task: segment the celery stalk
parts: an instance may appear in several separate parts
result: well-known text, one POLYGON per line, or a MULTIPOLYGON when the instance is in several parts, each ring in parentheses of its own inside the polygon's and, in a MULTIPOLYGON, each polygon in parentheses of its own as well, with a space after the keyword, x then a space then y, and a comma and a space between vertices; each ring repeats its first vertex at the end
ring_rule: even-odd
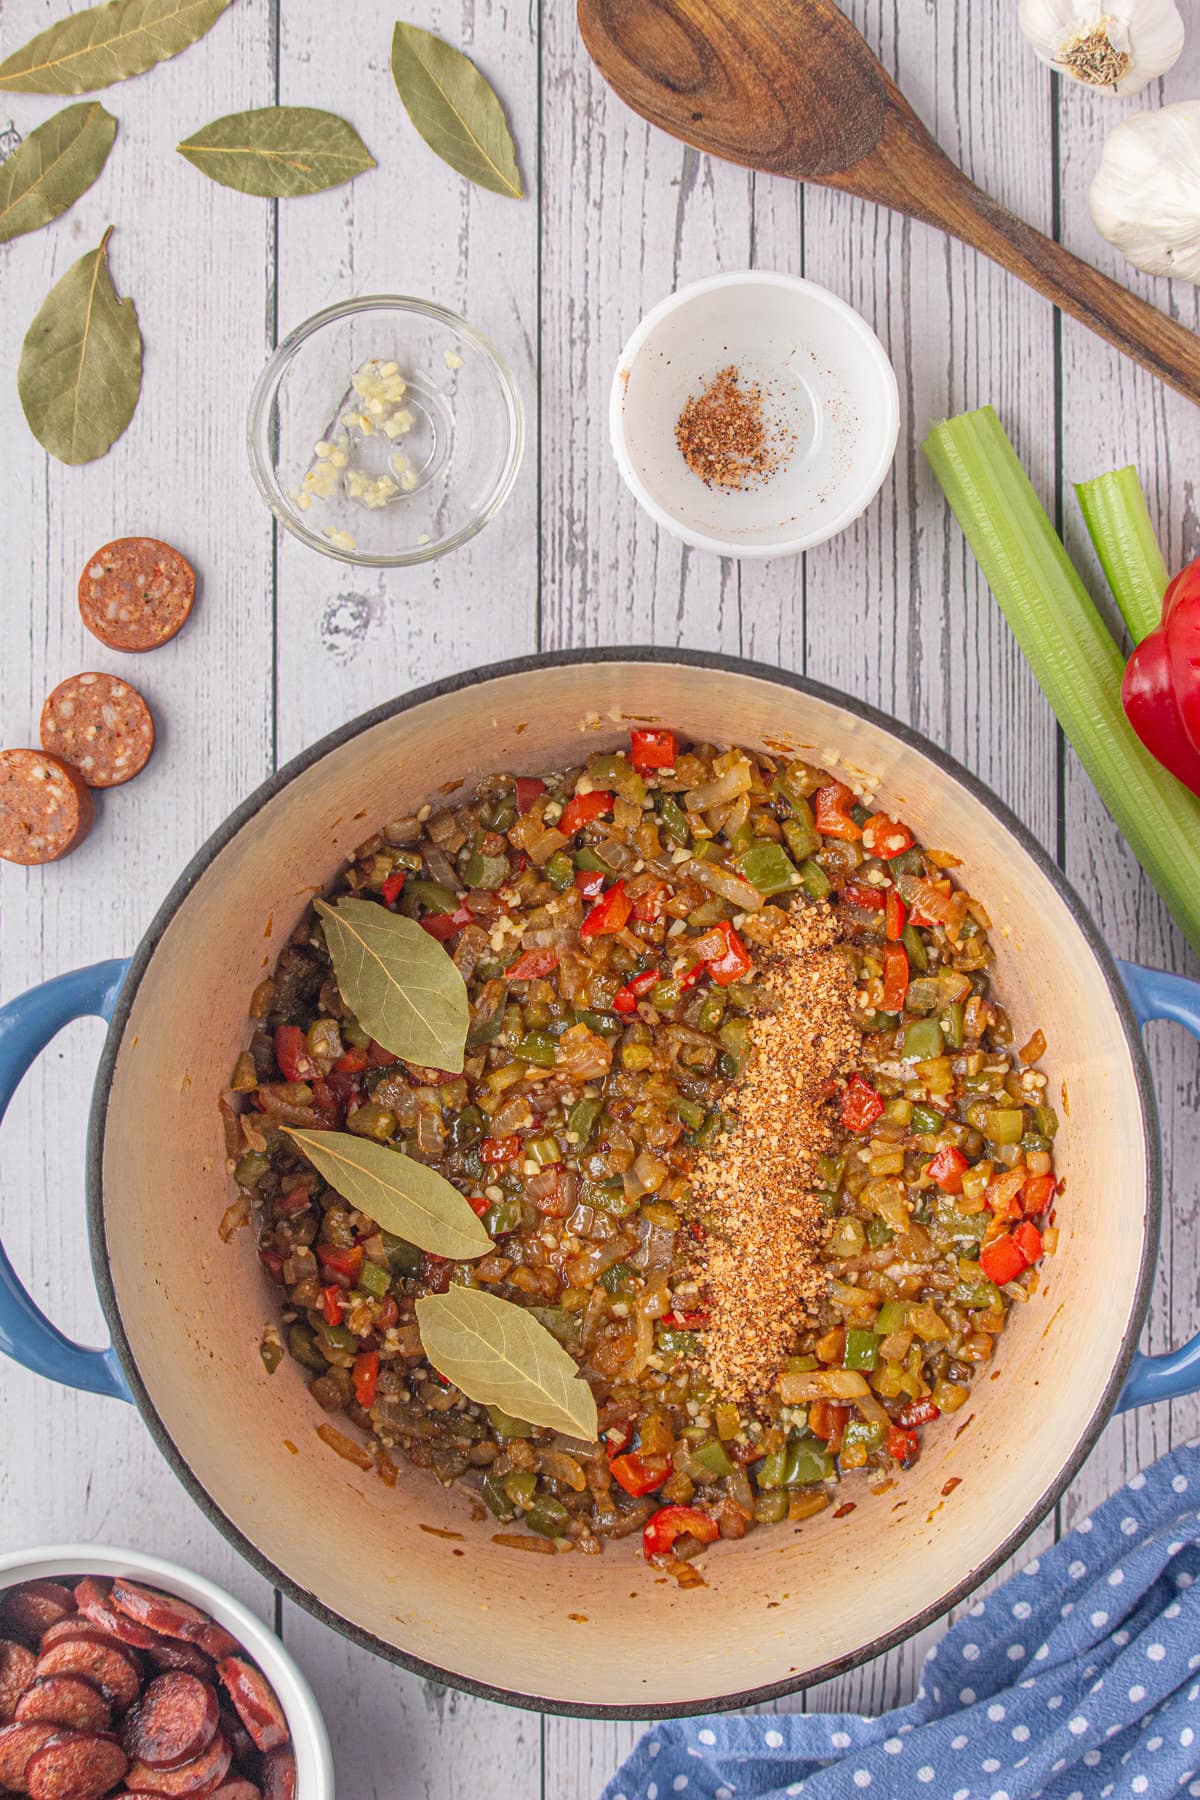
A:
POLYGON ((1123 659, 1045 513, 994 410, 990 406, 935 425, 922 446, 1028 662, 1102 800, 1192 945, 1200 952, 1200 801, 1158 765, 1144 748, 1126 719, 1121 700, 1123 659))
POLYGON ((1134 643, 1139 643, 1161 624, 1162 599, 1169 579, 1136 468, 1129 466, 1075 485, 1076 493, 1092 543, 1134 643))

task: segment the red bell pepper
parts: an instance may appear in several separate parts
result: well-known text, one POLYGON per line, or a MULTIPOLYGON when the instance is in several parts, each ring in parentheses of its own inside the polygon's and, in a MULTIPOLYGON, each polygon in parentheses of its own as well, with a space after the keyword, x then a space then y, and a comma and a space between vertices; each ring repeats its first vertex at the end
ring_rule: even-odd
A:
POLYGON ((635 975, 615 994, 612 1005, 615 1011, 625 1016, 635 1012, 638 1000, 652 990, 658 983, 661 978, 660 970, 652 967, 635 975))
POLYGON ((670 1475, 672 1466, 668 1457, 660 1456, 645 1458, 635 1452, 613 1456, 609 1462, 609 1468, 614 1478, 631 1497, 640 1498, 657 1490, 670 1475))
POLYGON ((631 731, 631 746, 630 759, 635 769, 643 774, 662 769, 674 768, 677 754, 677 742, 673 732, 660 729, 636 729, 631 731))
POLYGON ((904 1430, 911 1430, 922 1425, 930 1423, 940 1417, 940 1409, 929 1397, 908 1402, 897 1415, 897 1422, 904 1430))
POLYGON ((653 886, 637 896, 633 902, 633 917, 640 922, 654 922, 661 917, 670 891, 666 883, 657 881, 653 886))
POLYGON ((408 870, 398 869, 388 876, 381 886, 381 896, 384 902, 389 908, 393 906, 401 894, 408 877, 408 870))
POLYGON ((1035 1216, 1045 1212, 1053 1199, 1057 1189, 1057 1180, 1051 1175, 1031 1176, 1025 1183, 1021 1191, 1021 1200, 1023 1209, 1026 1215, 1035 1216))
POLYGON ((274 1035, 274 1047, 276 1060, 286 1081, 297 1083, 308 1083, 317 1075, 317 1065, 308 1051, 304 1032, 299 1026, 285 1025, 277 1028, 274 1035))
POLYGON ((697 1310, 680 1312, 673 1310, 663 1315, 660 1322, 664 1327, 694 1330, 704 1328, 709 1324, 710 1314, 706 1308, 697 1310))
POLYGON ((287 1216, 307 1209, 311 1202, 311 1197, 306 1187, 298 1185, 276 1200, 276 1211, 287 1216))
POLYGON ((727 920, 717 921, 713 929, 725 938, 726 947, 718 957, 708 959, 705 965, 710 976, 716 984, 723 987, 731 985, 744 977, 753 968, 753 959, 731 922, 727 920))
POLYGON ((850 815, 857 798, 849 787, 839 782, 833 782, 816 790, 815 797, 815 822, 817 831, 822 835, 849 841, 858 841, 862 835, 861 829, 850 815))
POLYGON ((352 1376, 355 1397, 359 1406, 368 1411, 374 1403, 376 1395, 379 1370, 379 1355, 376 1350, 360 1352, 355 1361, 352 1376))
POLYGON ((662 1508, 651 1517, 643 1530, 643 1545, 645 1556, 651 1559, 669 1554, 677 1538, 683 1534, 691 1535, 704 1545, 712 1543, 719 1535, 718 1523, 715 1519, 693 1507, 674 1505, 662 1508))
POLYGON ((1027 1219, 1015 1226, 1012 1235, 1014 1243, 1024 1258, 1027 1265, 1032 1266, 1040 1259, 1043 1251, 1042 1234, 1036 1226, 1027 1219))
POLYGON ((947 1146, 938 1151, 927 1166, 926 1173, 945 1193, 953 1195, 961 1194, 963 1186, 963 1174, 969 1166, 968 1160, 962 1151, 952 1146, 947 1146))
POLYGON ((317 1257, 323 1268, 336 1274, 346 1286, 351 1286, 356 1282, 361 1270, 364 1258, 364 1249, 359 1245, 344 1247, 317 1243, 316 1250, 317 1257))
POLYGON ((540 778, 526 777, 517 777, 515 782, 516 800, 519 814, 524 814, 528 812, 538 797, 546 791, 546 784, 540 778))
POLYGON ((627 1419, 613 1421, 602 1433, 606 1448, 606 1452, 610 1459, 620 1455, 632 1446, 636 1434, 633 1422, 627 1419))
POLYGON ((895 888, 889 888, 886 893, 885 912, 885 936, 890 941, 900 941, 907 918, 907 907, 895 888))
POLYGON ((904 1467, 908 1466, 916 1459, 919 1449, 919 1440, 915 1431, 907 1430, 897 1426, 892 1426, 887 1429, 886 1440, 886 1452, 904 1467))
POLYGON ((479 1148, 479 1154, 482 1161, 491 1165, 498 1165, 509 1161, 516 1157, 520 1148, 520 1138, 514 1135, 499 1138, 485 1139, 479 1148))
POLYGON ((536 948, 525 951, 504 973, 508 980, 527 980, 547 977, 559 964, 559 951, 554 948, 536 948))
POLYGON ((1127 665, 1121 690, 1126 714, 1143 744, 1155 758, 1193 792, 1200 796, 1200 558, 1175 577, 1164 595, 1162 624, 1137 645, 1127 665))
POLYGON ((872 816, 862 828, 862 841, 864 849, 870 854, 885 860, 891 860, 907 851, 914 843, 913 835, 905 825, 881 813, 872 816))
POLYGON ((332 1326, 341 1325, 344 1312, 343 1290, 338 1285, 329 1285, 321 1289, 322 1311, 325 1323, 332 1326))
POLYGON ((883 1011, 893 1014, 900 1013, 903 1009, 909 981, 909 964, 906 949, 900 943, 887 943, 883 958, 883 1011))
POLYGON ((452 913, 427 914, 418 921, 424 930, 440 942, 444 942, 472 922, 473 915, 465 906, 461 906, 452 913))
POLYGON ((488 1210, 490 1203, 485 1196, 467 1196, 467 1202, 471 1209, 477 1217, 482 1217, 488 1210))
POLYGON ((847 903, 872 912, 884 912, 886 903, 884 891, 870 886, 864 883, 848 882, 842 890, 842 897, 847 903))
POLYGON ((624 928, 632 912, 632 906, 622 881, 618 881, 605 892, 585 917, 580 928, 581 937, 586 938, 617 933, 624 928))
POLYGON ((615 796, 611 791, 595 790, 589 793, 575 795, 566 803, 557 828, 566 836, 571 837, 587 823, 613 810, 615 796))
POLYGON ((857 1073, 851 1076, 843 1095, 840 1118, 844 1128, 858 1133, 865 1132, 883 1113, 884 1103, 881 1097, 865 1079, 857 1073))
POLYGON ((343 1074, 360 1074, 368 1067, 368 1052, 365 1047, 353 1046, 342 1054, 334 1064, 334 1071, 343 1074))
POLYGON ((1027 1266, 1028 1260, 1012 1235, 1003 1234, 984 1246, 980 1256, 980 1266, 985 1276, 997 1286, 1001 1286, 1015 1279, 1027 1266))
POLYGON ((608 878, 604 870, 581 870, 576 872, 574 882, 583 900, 593 903, 603 891, 605 882, 608 878))

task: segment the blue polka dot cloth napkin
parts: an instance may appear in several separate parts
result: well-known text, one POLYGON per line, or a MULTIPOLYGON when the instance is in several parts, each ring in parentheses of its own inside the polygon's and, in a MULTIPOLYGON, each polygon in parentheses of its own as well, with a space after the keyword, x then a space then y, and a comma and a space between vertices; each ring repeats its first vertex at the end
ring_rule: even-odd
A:
POLYGON ((666 1722, 651 1728, 604 1791, 603 1800, 855 1800, 910 1800, 1108 1800, 1108 1796, 1200 1796, 1200 1517, 1200 1439, 1171 1453, 1129 1483, 1052 1549, 961 1618, 927 1656, 916 1701, 873 1720, 851 1714, 726 1715, 666 1722))

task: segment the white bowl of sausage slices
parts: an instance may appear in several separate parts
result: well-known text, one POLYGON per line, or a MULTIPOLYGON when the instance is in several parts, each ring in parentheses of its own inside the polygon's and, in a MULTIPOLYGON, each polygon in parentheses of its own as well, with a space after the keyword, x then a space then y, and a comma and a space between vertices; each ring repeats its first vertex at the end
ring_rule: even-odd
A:
POLYGON ((0 1791, 35 1800, 333 1800, 334 1783, 328 1735, 309 1685, 279 1639, 242 1605, 206 1579, 171 1563, 122 1549, 70 1545, 0 1555, 0 1791))

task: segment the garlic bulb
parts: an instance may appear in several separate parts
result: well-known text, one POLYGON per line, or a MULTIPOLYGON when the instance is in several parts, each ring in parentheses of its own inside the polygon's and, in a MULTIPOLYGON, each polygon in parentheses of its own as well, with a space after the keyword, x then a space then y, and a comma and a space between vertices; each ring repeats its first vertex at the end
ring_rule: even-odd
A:
POLYGON ((1039 58, 1082 84, 1120 95, 1135 94, 1174 65, 1184 47, 1184 24, 1174 0, 1085 0, 1020 0, 1019 21, 1039 58))
POLYGON ((1129 116, 1108 136, 1090 192, 1090 210, 1098 231, 1136 266, 1152 274, 1178 277, 1200 283, 1200 101, 1188 101, 1129 116))

